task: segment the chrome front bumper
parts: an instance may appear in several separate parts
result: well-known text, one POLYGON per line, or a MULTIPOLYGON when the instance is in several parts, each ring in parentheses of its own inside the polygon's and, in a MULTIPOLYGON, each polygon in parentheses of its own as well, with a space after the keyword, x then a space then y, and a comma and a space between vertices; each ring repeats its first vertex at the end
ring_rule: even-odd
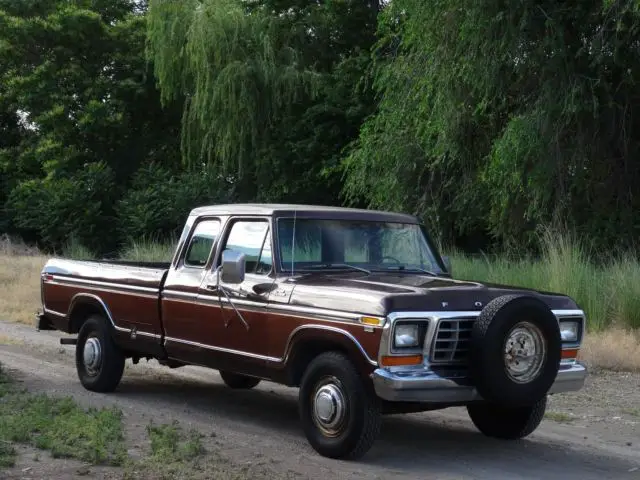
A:
MULTIPOLYGON (((380 398, 390 401, 397 401, 451 404, 483 400, 473 385, 464 377, 443 377, 429 369, 408 369, 390 370, 378 367, 372 374, 373 382, 376 393, 380 398)), ((567 392, 580 390, 584 384, 587 373, 585 365, 579 362, 561 366, 555 381, 548 394, 567 392)))

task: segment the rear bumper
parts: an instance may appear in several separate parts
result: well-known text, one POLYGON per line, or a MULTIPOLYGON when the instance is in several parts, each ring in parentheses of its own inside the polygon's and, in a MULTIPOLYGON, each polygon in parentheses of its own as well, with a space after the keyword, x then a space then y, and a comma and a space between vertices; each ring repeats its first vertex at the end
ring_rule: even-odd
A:
MULTIPOLYGON (((391 371, 386 369, 378 368, 372 374, 374 387, 377 395, 384 400, 400 402, 420 402, 432 404, 451 404, 471 402, 483 399, 466 377, 444 377, 430 370, 423 369, 413 370, 401 370, 391 371)), ((550 394, 574 391, 580 390, 584 384, 587 373, 586 366, 579 362, 573 364, 561 366, 555 381, 550 390, 550 394)))

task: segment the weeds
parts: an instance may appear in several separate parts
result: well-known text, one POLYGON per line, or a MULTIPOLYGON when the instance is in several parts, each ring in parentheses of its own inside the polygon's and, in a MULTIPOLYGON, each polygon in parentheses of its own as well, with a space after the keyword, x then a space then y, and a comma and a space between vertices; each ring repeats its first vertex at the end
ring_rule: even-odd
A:
POLYGON ((559 412, 549 411, 545 413, 545 418, 560 423, 569 423, 574 421, 575 417, 572 416, 565 413, 559 412))
POLYGON ((0 373, 0 445, 0 464, 5 467, 12 466, 15 456, 14 443, 27 444, 43 450, 49 451, 54 458, 73 458, 93 464, 112 465, 122 465, 126 457, 121 410, 113 408, 83 410, 72 398, 56 398, 43 394, 37 395, 18 390, 4 375, 0 373))

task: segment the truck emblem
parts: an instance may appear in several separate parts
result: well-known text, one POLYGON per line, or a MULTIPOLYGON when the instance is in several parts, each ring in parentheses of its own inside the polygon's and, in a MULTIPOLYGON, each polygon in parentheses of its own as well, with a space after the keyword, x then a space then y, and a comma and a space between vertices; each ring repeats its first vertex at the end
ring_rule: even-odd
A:
POLYGON ((482 302, 478 301, 476 301, 475 304, 476 307, 482 307, 482 302))
POLYGON ((448 307, 448 302, 442 302, 442 307, 444 308, 448 307))

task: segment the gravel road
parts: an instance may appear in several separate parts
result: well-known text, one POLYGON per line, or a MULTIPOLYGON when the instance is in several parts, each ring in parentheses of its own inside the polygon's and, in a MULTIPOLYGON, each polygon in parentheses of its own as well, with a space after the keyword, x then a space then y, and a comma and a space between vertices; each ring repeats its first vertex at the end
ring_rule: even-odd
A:
POLYGON ((554 396, 551 401, 552 413, 535 433, 525 440, 507 443, 484 437, 474 429, 464 409, 457 408, 436 412, 385 417, 380 438, 366 457, 357 462, 336 461, 320 457, 307 444, 298 422, 296 400, 297 390, 263 382, 252 391, 234 391, 224 387, 216 371, 193 367, 172 370, 152 362, 129 365, 119 389, 113 394, 94 394, 83 389, 75 375, 73 347, 59 345, 60 334, 56 332, 36 332, 32 327, 8 322, 0 322, 0 360, 31 390, 74 396, 81 404, 93 406, 119 406, 125 415, 131 455, 143 443, 144 427, 150 422, 178 420, 209 436, 223 454, 239 464, 263 465, 279 475, 307 478, 428 479, 606 479, 640 479, 640 374, 602 372, 592 374, 585 389, 578 394, 554 396))

